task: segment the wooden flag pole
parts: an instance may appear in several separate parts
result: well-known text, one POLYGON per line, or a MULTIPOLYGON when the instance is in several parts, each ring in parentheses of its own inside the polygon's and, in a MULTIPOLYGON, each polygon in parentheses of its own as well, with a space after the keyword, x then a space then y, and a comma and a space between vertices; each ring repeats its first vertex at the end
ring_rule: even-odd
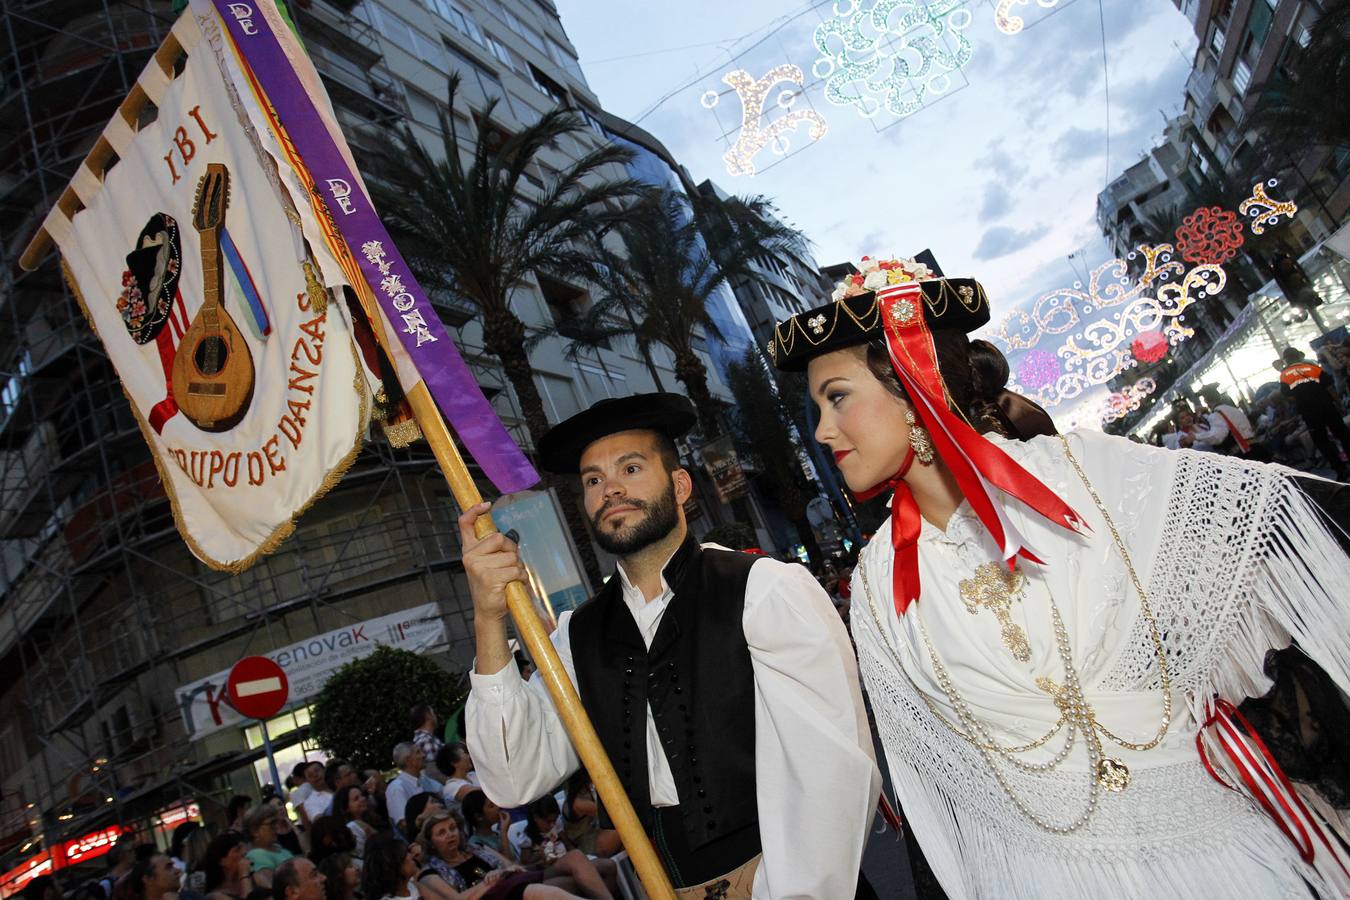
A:
MULTIPOLYGON (((622 785, 536 611, 524 583, 511 582, 506 589, 507 604, 518 633, 535 662, 581 762, 587 770, 649 897, 653 900, 675 900, 675 891, 622 785)), ((460 509, 468 509, 483 500, 457 448, 440 411, 425 384, 420 381, 405 394, 460 509)), ((363 278, 350 278, 378 341, 389 353, 376 299, 363 278)), ((21 253, 20 264, 25 271, 35 270, 54 243, 44 224, 21 253)), ((102 181, 104 169, 114 152, 106 137, 101 135, 82 163, 102 181)), ((149 98, 137 83, 116 111, 132 128, 149 98)), ((183 50, 172 30, 155 53, 154 62, 172 78, 174 62, 183 50)), ((56 203, 69 219, 83 206, 69 184, 56 203)), ((475 534, 480 538, 498 531, 489 514, 475 521, 475 534)))

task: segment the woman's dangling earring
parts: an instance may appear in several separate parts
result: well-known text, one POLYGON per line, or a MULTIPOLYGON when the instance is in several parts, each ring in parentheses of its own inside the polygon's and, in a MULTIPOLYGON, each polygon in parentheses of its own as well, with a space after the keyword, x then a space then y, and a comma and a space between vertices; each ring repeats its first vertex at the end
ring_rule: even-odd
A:
POLYGON ((910 430, 910 443, 916 458, 922 465, 928 465, 932 463, 934 458, 934 450, 929 433, 919 422, 912 408, 906 410, 905 418, 910 430))

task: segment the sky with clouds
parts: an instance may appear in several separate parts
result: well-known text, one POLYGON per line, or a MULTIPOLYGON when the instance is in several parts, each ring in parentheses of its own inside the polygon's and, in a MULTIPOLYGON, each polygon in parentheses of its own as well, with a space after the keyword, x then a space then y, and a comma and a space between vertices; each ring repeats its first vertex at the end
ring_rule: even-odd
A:
MULTIPOLYGON (((1034 0, 1012 8, 1027 24, 1016 36, 997 30, 993 0, 930 0, 929 7, 960 6, 941 40, 951 50, 963 36, 972 50, 969 61, 925 97, 922 109, 899 119, 884 110, 871 119, 828 101, 812 38, 819 25, 851 10, 851 1, 683 0, 678 4, 616 0, 556 0, 589 82, 607 110, 639 124, 663 142, 697 179, 711 178, 729 192, 767 194, 812 243, 822 266, 867 255, 909 255, 930 247, 948 275, 978 277, 989 292, 996 320, 1053 289, 1070 285, 1111 257, 1094 218, 1097 193, 1159 140, 1166 118, 1179 113, 1196 41, 1188 22, 1169 0, 1059 0, 1034 0), (829 128, 819 141, 810 141, 805 122, 785 134, 789 145, 757 152, 755 176, 730 176, 722 155, 738 138, 743 105, 721 76, 739 68, 756 80, 784 62, 803 70, 805 90, 785 109, 776 102, 792 85, 782 81, 770 90, 761 123, 768 124, 791 111, 815 110, 829 128)), ((884 0, 897 7, 891 21, 919 4, 884 0)), ((879 0, 855 0, 866 11, 879 0)))

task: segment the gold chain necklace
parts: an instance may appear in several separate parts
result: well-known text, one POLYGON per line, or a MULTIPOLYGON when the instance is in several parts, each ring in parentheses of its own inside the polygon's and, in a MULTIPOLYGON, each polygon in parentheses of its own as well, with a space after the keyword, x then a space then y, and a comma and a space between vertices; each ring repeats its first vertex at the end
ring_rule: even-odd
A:
POLYGON ((1058 721, 1044 736, 1027 744, 1010 747, 1000 746, 969 706, 952 681, 916 610, 916 619, 936 677, 966 730, 949 721, 909 674, 886 637, 864 565, 859 566, 866 595, 879 637, 898 669, 936 717, 955 734, 977 747, 998 783, 1023 815, 1045 830, 1065 835, 1086 826, 1096 809, 1102 788, 1116 793, 1127 788, 1131 774, 1123 761, 1104 754, 1101 735, 1125 748, 1143 752, 1159 745, 1170 727, 1172 705, 1170 674, 1156 618, 1125 546, 1105 506, 1073 454, 1066 439, 1059 434, 1063 449, 1106 523, 1129 574, 1147 621, 1160 672, 1163 712, 1159 730, 1150 741, 1142 743, 1123 740, 1101 724, 1083 692, 1073 662, 1067 632, 1052 595, 1049 599, 1057 649, 1066 673, 1063 687, 1046 678, 1037 679, 1038 687, 1052 694, 1060 713, 1058 721), (1087 805, 1078 817, 1068 822, 1052 822, 1030 809, 1003 776, 992 754, 996 753, 1019 770, 1044 773, 1057 767, 1067 756, 1082 731, 1088 748, 1089 778, 1087 805), (1046 744, 1068 724, 1068 732, 1064 747, 1045 763, 1026 763, 1015 756, 1046 744))

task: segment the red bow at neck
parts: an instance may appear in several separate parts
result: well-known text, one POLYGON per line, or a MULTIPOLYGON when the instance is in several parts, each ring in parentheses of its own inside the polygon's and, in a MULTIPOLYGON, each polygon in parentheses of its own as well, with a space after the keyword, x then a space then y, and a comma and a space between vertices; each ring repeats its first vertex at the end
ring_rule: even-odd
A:
MULTIPOLYGON (((928 430, 936 453, 952 472, 964 497, 994 538, 1011 569, 1018 556, 1041 564, 1009 517, 994 489, 1015 498, 1048 520, 1073 532, 1087 527, 1082 518, 1057 495, 949 409, 932 338, 923 314, 924 295, 916 283, 881 288, 877 293, 880 314, 893 367, 912 402, 916 416, 928 430)), ((914 463, 912 446, 898 472, 885 482, 857 495, 867 500, 893 487, 891 539, 894 551, 892 584, 896 613, 902 616, 920 592, 917 544, 923 523, 917 504, 904 478, 914 463)))

